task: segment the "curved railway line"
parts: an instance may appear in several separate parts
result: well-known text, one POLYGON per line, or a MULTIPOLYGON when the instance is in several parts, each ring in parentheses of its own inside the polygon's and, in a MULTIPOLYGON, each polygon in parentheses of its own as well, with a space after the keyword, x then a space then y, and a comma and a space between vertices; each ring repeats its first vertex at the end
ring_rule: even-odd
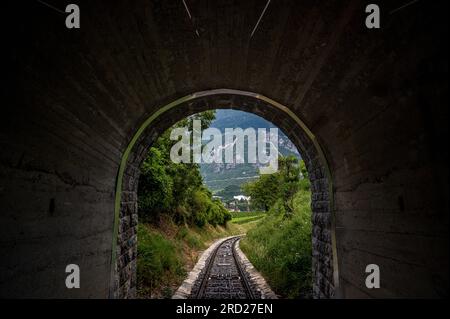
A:
POLYGON ((236 244, 240 237, 238 236, 225 240, 214 249, 198 282, 195 293, 192 294, 192 297, 198 299, 258 299, 261 297, 259 292, 255 292, 247 276, 242 267, 236 251, 236 244))

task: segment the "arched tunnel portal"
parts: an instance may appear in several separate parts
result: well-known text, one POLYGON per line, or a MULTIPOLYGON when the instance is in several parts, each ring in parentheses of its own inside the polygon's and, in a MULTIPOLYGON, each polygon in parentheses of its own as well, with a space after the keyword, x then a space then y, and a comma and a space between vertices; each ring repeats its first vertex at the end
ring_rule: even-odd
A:
POLYGON ((136 296, 136 280, 137 232, 138 208, 137 198, 140 167, 150 147, 163 132, 180 120, 188 116, 205 110, 231 108, 251 112, 267 119, 278 126, 290 139, 301 153, 306 165, 311 184, 312 200, 312 214, 313 232, 312 236, 313 262, 313 290, 316 297, 328 298, 335 296, 335 291, 339 286, 338 267, 336 249, 334 220, 332 212, 333 202, 332 179, 330 170, 324 153, 314 134, 308 129, 303 121, 286 107, 260 94, 230 89, 218 89, 209 91, 197 92, 179 99, 160 108, 141 125, 127 147, 122 158, 116 185, 113 247, 111 296, 125 298, 136 296))
MULTIPOLYGON (((368 29, 364 26, 366 1, 272 1, 256 31, 252 31, 264 6, 262 1, 189 1, 190 16, 181 1, 80 1, 81 29, 67 29, 64 24, 64 16, 39 2, 8 4, 7 15, 1 20, 4 46, 2 50, 3 77, 0 125, 0 180, 1 226, 0 297, 124 297, 133 295, 132 277, 115 273, 115 264, 129 247, 113 249, 115 231, 121 224, 115 216, 118 181, 123 167, 122 207, 134 202, 135 166, 121 166, 131 140, 144 122, 166 105, 197 92, 229 88, 243 92, 255 92, 287 108, 285 112, 258 98, 239 94, 216 94, 216 100, 205 97, 192 100, 157 117, 142 135, 150 139, 176 119, 202 109, 220 106, 241 108, 262 115, 284 129, 310 159, 308 170, 327 182, 326 214, 335 218, 324 224, 330 226, 329 233, 317 227, 317 269, 315 277, 315 296, 351 298, 404 297, 448 297, 448 96, 448 52, 445 41, 448 31, 445 1, 418 2, 399 10, 404 3, 400 1, 379 1, 383 16, 381 29, 368 29), (381 288, 369 290, 365 284, 365 267, 369 264, 380 265, 381 288), (81 288, 67 290, 65 269, 68 264, 80 265, 81 288), (315 163, 315 140, 324 154, 315 163), (337 260, 333 255, 333 233, 337 260)), ((129 161, 138 163, 145 143, 137 139, 137 148, 130 151, 129 161)), ((132 271, 132 261, 118 265, 132 271)), ((131 208, 121 215, 131 218, 134 212, 131 208)))

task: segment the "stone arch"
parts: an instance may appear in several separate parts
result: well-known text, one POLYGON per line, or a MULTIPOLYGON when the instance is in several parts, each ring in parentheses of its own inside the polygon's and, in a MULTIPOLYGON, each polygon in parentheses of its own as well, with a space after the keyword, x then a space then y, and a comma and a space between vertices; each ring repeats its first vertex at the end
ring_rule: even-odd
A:
POLYGON ((218 89, 194 93, 173 101, 149 116, 137 130, 127 147, 122 157, 116 182, 115 209, 111 265, 111 275, 110 296, 116 298, 131 298, 135 296, 136 290, 137 222, 138 218, 137 193, 139 176, 140 172, 139 168, 145 157, 149 148, 159 135, 175 123, 185 117, 205 110, 223 108, 238 109, 256 114, 272 122, 285 132, 301 153, 306 165, 311 183, 312 233, 313 295, 317 298, 326 298, 334 296, 339 287, 339 283, 333 203, 332 175, 324 152, 319 142, 315 136, 301 119, 287 107, 260 94, 244 91, 225 89, 218 89))

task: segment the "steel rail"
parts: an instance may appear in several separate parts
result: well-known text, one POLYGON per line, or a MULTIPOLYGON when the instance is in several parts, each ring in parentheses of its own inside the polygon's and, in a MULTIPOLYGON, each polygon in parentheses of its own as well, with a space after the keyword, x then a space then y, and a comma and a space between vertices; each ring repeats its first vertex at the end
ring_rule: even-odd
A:
POLYGON ((236 253, 236 244, 240 239, 240 237, 237 237, 237 240, 234 241, 232 245, 232 254, 234 259, 237 266, 237 268, 243 283, 244 283, 244 287, 247 291, 246 296, 247 294, 248 299, 255 299, 255 297, 251 288, 251 286, 244 271, 241 266, 240 261, 236 253))
POLYGON ((216 247, 209 258, 208 263, 204 272, 199 289, 197 290, 195 298, 198 299, 202 299, 205 294, 205 292, 211 272, 213 266, 216 259, 217 253, 222 246, 226 243, 232 241, 231 246, 233 260, 236 265, 243 288, 244 288, 247 299, 255 299, 251 286, 240 264, 240 261, 236 253, 236 244, 239 239, 240 241, 240 236, 236 236, 225 240, 216 247))
POLYGON ((201 298, 204 294, 210 273, 216 257, 217 253, 219 249, 224 243, 228 241, 229 240, 225 240, 217 246, 214 250, 209 259, 208 264, 203 277, 202 280, 201 284, 196 294, 196 299, 201 299, 201 298))

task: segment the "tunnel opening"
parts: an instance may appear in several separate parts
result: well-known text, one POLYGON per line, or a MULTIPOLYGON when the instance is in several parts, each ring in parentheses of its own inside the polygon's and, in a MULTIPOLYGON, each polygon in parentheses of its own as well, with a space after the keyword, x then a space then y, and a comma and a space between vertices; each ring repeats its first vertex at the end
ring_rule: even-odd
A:
POLYGON ((184 97, 166 105, 143 121, 124 152, 118 174, 116 188, 113 245, 111 260, 111 273, 110 298, 136 298, 137 238, 138 210, 138 184, 141 165, 145 158, 150 147, 164 131, 180 120, 194 114, 213 109, 233 109, 245 111, 262 117, 279 127, 293 143, 302 155, 311 184, 312 236, 312 262, 313 298, 329 298, 336 295, 339 288, 337 257, 334 229, 333 203, 331 173, 328 166, 325 155, 316 138, 301 119, 284 106, 266 97, 255 93, 234 90, 222 89, 195 93, 184 97))
POLYGON ((138 187, 138 200, 137 299, 178 298, 227 299, 312 298, 311 233, 311 198, 309 177, 300 153, 279 127, 254 114, 232 109, 217 109, 194 114, 178 122, 165 131, 150 148, 141 166, 138 187), (210 259, 206 252, 214 243, 231 236, 235 238, 228 241, 234 245, 223 244, 215 258, 210 259), (208 267, 202 263, 208 257, 208 267))

